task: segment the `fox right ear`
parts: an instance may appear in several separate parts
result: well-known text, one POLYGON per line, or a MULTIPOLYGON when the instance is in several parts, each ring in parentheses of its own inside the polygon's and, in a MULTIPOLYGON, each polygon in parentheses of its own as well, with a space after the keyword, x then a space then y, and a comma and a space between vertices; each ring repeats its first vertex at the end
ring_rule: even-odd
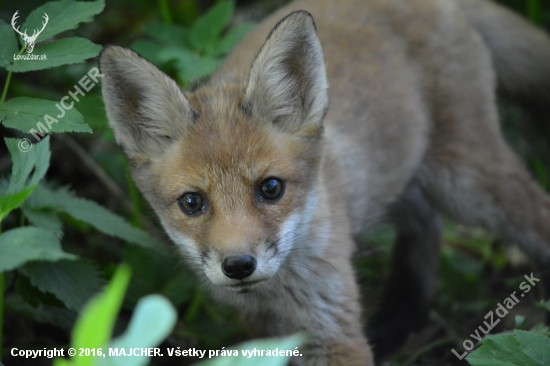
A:
POLYGON ((170 144, 183 134, 186 126, 194 117, 194 113, 187 99, 176 83, 151 63, 129 49, 117 46, 107 46, 101 53, 99 59, 100 70, 103 75, 102 82, 102 92, 108 118, 118 143, 132 162, 137 163, 162 154, 170 144))
POLYGON ((328 107, 327 80, 322 50, 313 18, 307 11, 297 11, 290 14, 278 23, 271 33, 259 52, 252 66, 243 100, 243 107, 253 115, 272 121, 277 126, 287 132, 311 136, 318 135, 322 130, 322 122, 328 107))

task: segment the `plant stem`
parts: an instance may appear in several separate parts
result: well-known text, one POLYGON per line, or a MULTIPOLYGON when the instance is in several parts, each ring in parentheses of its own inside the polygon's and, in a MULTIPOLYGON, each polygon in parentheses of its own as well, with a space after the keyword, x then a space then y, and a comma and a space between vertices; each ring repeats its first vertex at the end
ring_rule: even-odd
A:
MULTIPOLYGON (((8 89, 10 84, 12 73, 12 71, 9 71, 7 77, 4 87, 1 99, 0 100, 0 106, 4 104, 7 94, 8 89)), ((25 51, 26 47, 25 45, 19 52, 18 55, 20 55, 25 51)), ((1 353, 1 348, 0 350, 0 355, 1 353)))
POLYGON ((11 79, 12 73, 11 71, 9 72, 8 73, 7 78, 5 83, 2 95, 0 102, 0 106, 3 105, 7 95, 7 93, 11 79))

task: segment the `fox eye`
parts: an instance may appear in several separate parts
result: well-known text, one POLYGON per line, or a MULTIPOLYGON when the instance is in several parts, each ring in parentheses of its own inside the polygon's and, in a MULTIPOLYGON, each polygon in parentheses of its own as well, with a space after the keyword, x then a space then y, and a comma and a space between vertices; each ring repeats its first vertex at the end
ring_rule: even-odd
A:
POLYGON ((180 208, 185 214, 189 215, 193 215, 200 211, 204 208, 204 200, 202 196, 198 193, 191 192, 193 193, 186 193, 181 196, 178 201, 180 208))
POLYGON ((262 198, 269 201, 273 201, 278 199, 282 196, 284 189, 282 182, 276 178, 269 178, 265 180, 260 184, 260 194, 262 198))

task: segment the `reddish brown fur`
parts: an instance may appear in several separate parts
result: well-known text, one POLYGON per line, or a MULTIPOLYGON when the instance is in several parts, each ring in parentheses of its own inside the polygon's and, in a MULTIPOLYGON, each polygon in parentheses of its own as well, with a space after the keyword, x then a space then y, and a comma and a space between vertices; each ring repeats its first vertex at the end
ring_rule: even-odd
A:
MULTIPOLYGON (((426 195, 427 220, 434 220, 433 207, 466 224, 480 225, 508 239, 516 240, 537 260, 548 263, 550 242, 550 198, 535 184, 501 137, 495 103, 495 64, 508 88, 526 79, 533 88, 542 88, 533 76, 508 66, 501 51, 523 44, 546 49, 532 61, 517 55, 511 58, 535 67, 530 73, 543 72, 550 62, 548 37, 489 2, 470 0, 466 3, 482 10, 478 13, 461 9, 460 0, 302 0, 290 4, 267 19, 236 48, 209 84, 185 96, 173 81, 131 51, 118 47, 107 48, 99 59, 104 78, 103 92, 109 118, 118 140, 131 162, 134 179, 156 211, 172 239, 190 254, 200 273, 208 275, 220 300, 239 306, 246 319, 265 335, 281 335, 307 330, 312 336, 304 349, 304 358, 294 360, 312 366, 373 365, 372 353, 362 332, 361 309, 351 261, 354 245, 352 237, 383 216, 394 201, 424 202, 407 198, 412 184, 420 197, 426 195), (254 286, 222 274, 222 263, 228 254, 254 254, 265 275, 254 286), (286 190, 279 202, 271 203, 258 199, 258 185, 269 176, 283 180, 286 190), (190 216, 179 210, 178 199, 188 192, 200 192, 207 202, 203 212, 190 216), (499 19, 513 19, 523 36, 494 42, 499 19), (302 8, 311 12, 317 23, 318 37, 311 16, 298 11, 284 20, 266 37, 283 16, 302 8), (331 105, 323 122, 327 99, 326 74, 330 85, 328 95, 331 105), (326 68, 322 58, 321 43, 325 52, 326 68), (526 34, 536 35, 532 44, 526 34), (239 284, 249 288, 234 291, 239 284)), ((437 255, 437 237, 429 245, 404 251, 427 254, 402 261, 422 286, 431 286, 437 255)), ((432 290, 419 287, 421 293, 430 294, 432 290)))
POLYGON ((321 157, 321 152, 312 141, 302 137, 289 136, 277 131, 272 124, 265 121, 252 121, 238 107, 243 90, 235 86, 218 89, 203 88, 189 97, 190 103, 198 112, 200 117, 188 130, 187 134, 174 144, 155 173, 151 183, 167 206, 157 210, 174 230, 185 232, 204 247, 216 247, 225 252, 236 252, 249 250, 258 242, 275 240, 283 221, 297 208, 303 206, 307 197, 302 193, 311 189, 321 157), (184 192, 197 192, 204 194, 211 208, 197 218, 182 219, 177 200, 184 192), (285 181, 285 195, 276 205, 259 202, 255 194, 258 184, 268 177, 278 177, 285 181))

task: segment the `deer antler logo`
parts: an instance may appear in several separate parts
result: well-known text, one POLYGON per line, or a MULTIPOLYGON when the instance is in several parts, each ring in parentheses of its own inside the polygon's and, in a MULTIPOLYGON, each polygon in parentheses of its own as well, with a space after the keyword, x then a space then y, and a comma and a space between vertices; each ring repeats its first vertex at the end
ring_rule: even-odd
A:
POLYGON ((39 35, 45 28, 47 24, 49 19, 46 13, 44 15, 44 20, 43 24, 42 29, 38 30, 33 30, 33 34, 31 36, 27 35, 27 29, 23 32, 19 31, 19 26, 16 27, 16 20, 19 16, 18 15, 18 11, 16 11, 12 18, 11 23, 12 27, 17 33, 21 35, 22 38, 26 44, 27 49, 26 49, 28 53, 32 53, 37 39, 39 35))

